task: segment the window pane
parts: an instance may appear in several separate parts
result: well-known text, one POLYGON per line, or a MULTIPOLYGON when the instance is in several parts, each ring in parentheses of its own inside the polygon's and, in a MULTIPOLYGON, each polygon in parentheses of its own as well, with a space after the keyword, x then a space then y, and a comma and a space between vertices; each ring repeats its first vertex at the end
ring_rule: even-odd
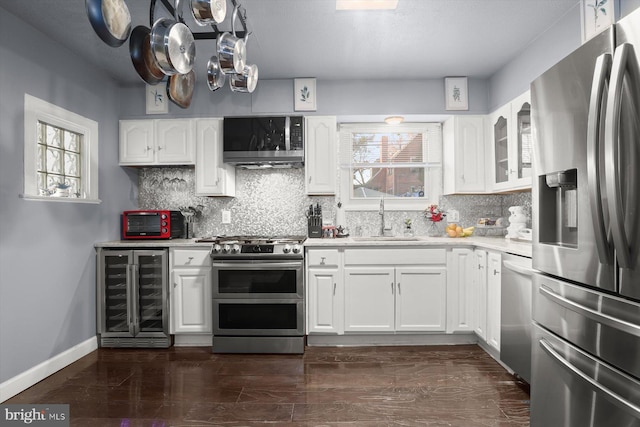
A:
POLYGON ((352 162, 357 164, 370 163, 389 163, 393 164, 410 163, 418 163, 423 161, 423 142, 421 133, 354 133, 352 136, 352 162))
POLYGON ((62 173, 62 166, 61 151, 57 149, 53 148, 47 148, 46 159, 46 171, 50 173, 54 173, 58 174, 62 173))
POLYGON ((61 147, 60 129, 47 124, 46 127, 46 144, 50 146, 57 147, 61 147))
POLYGON ((70 152, 65 152, 64 157, 64 168, 66 176, 77 177, 79 176, 79 164, 80 158, 78 154, 70 152))
POLYGON ((72 195, 76 195, 80 194, 80 180, 76 178, 68 178, 65 180, 65 184, 69 186, 69 193, 72 195))
POLYGON ((46 169, 46 146, 42 145, 38 145, 37 148, 37 171, 45 171, 46 169))
POLYGON ((65 150, 72 151, 78 153, 79 151, 79 138, 80 136, 76 133, 68 131, 64 131, 64 146, 65 150))
POLYGON ((425 167, 407 167, 385 168, 352 168, 353 186, 353 198, 378 198, 382 196, 409 197, 425 197, 424 187, 425 167))
POLYGON ((37 124, 37 132, 36 130, 37 140, 38 144, 45 144, 46 142, 46 126, 47 125, 42 122, 38 121, 37 124))
POLYGON ((45 195, 48 194, 47 177, 46 173, 38 173, 37 176, 37 185, 38 191, 40 195, 44 195, 41 193, 45 192, 47 194, 43 194, 45 195))

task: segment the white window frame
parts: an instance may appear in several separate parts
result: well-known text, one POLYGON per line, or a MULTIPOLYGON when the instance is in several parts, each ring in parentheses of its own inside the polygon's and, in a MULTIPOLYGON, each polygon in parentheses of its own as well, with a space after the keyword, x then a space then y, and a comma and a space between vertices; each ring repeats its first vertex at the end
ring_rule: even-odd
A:
POLYGON ((25 93, 24 104, 24 193, 20 196, 28 200, 39 200, 59 202, 86 203, 100 203, 98 191, 98 123, 92 120, 25 93), (72 197, 56 197, 39 194, 37 182, 37 162, 38 150, 37 125, 39 121, 83 135, 82 136, 81 167, 80 175, 85 196, 80 198, 72 197))
POLYGON ((379 210, 381 197, 371 198, 352 198, 352 179, 350 154, 351 150, 351 133, 423 133, 423 151, 424 161, 420 163, 426 170, 431 167, 436 176, 437 181, 433 183, 425 178, 425 182, 427 186, 431 185, 431 191, 425 198, 397 197, 390 196, 384 198, 385 210, 410 211, 421 211, 432 204, 438 204, 443 190, 442 183, 442 123, 408 123, 397 125, 393 125, 373 123, 344 123, 339 125, 340 177, 340 198, 345 210, 356 211, 379 210), (427 133, 432 138, 436 137, 438 146, 429 150, 427 146, 427 133))

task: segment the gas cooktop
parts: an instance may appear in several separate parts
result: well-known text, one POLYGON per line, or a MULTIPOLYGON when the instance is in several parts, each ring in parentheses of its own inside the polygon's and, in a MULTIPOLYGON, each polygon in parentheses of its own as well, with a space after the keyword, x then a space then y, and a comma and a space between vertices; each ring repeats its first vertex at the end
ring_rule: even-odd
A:
POLYGON ((274 244, 301 244, 306 240, 306 236, 254 236, 248 235, 228 236, 224 235, 220 236, 204 237, 196 240, 196 242, 223 244, 259 244, 263 245, 274 244))
POLYGON ((217 258, 226 258, 231 257, 238 258, 243 256, 251 258, 256 256, 261 257, 277 256, 296 257, 302 257, 303 251, 302 243, 306 240, 306 236, 217 236, 198 239, 195 242, 212 243, 213 245, 211 251, 212 257, 217 258))

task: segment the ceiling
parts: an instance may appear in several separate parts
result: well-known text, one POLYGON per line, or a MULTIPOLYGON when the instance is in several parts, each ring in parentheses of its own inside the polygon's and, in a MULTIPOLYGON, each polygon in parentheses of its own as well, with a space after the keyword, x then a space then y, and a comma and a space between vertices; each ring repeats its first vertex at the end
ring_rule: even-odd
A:
MULTIPOLYGON (((258 65, 260 79, 288 79, 298 77, 315 77, 319 79, 427 79, 448 76, 467 76, 471 78, 487 78, 507 63, 566 13, 578 4, 579 0, 400 0, 395 11, 335 11, 335 0, 237 0, 247 11, 248 30, 253 33, 247 44, 247 61, 258 65)), ((0 0, 0 6, 28 23, 86 60, 103 69, 122 85, 142 83, 129 59, 128 42, 117 48, 109 47, 95 35, 87 17, 84 0, 0 0)), ((132 28, 137 25, 149 25, 149 0, 126 0, 132 19, 132 28)), ((215 40, 197 40, 196 45, 196 69, 205 73, 207 60, 215 53, 215 40)), ((193 31, 203 31, 191 17, 188 0, 183 0, 184 19, 193 31)), ((224 23, 218 27, 222 30, 230 30, 231 1, 228 0, 228 15, 224 23)), ((156 17, 163 14, 164 9, 158 1, 156 17)))

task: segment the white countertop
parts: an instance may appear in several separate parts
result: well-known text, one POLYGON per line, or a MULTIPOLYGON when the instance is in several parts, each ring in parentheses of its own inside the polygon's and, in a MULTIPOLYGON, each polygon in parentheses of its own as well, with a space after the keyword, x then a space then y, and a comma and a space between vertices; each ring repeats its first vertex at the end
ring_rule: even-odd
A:
MULTIPOLYGON (((510 253, 527 257, 532 257, 532 246, 531 242, 515 241, 498 237, 477 237, 473 236, 462 238, 416 236, 408 240, 402 240, 404 237, 398 237, 396 241, 392 238, 386 238, 382 240, 377 240, 361 237, 352 237, 331 239, 319 238, 308 238, 303 245, 308 248, 321 247, 355 247, 430 246, 461 247, 461 246, 476 247, 510 253)), ((193 239, 147 240, 121 240, 95 243, 96 248, 162 248, 181 247, 200 247, 207 248, 211 246, 211 242, 195 242, 199 238, 193 239)))
POLYGON ((531 242, 521 241, 516 241, 499 237, 477 237, 473 236, 461 238, 417 236, 416 236, 407 240, 402 240, 404 237, 398 237, 396 241, 393 237, 377 240, 376 238, 356 237, 337 238, 333 239, 317 238, 310 238, 305 241, 304 245, 309 248, 318 247, 354 247, 358 246, 362 247, 417 246, 453 246, 457 247, 464 246, 478 247, 486 249, 499 251, 527 257, 532 257, 532 246, 531 242))

